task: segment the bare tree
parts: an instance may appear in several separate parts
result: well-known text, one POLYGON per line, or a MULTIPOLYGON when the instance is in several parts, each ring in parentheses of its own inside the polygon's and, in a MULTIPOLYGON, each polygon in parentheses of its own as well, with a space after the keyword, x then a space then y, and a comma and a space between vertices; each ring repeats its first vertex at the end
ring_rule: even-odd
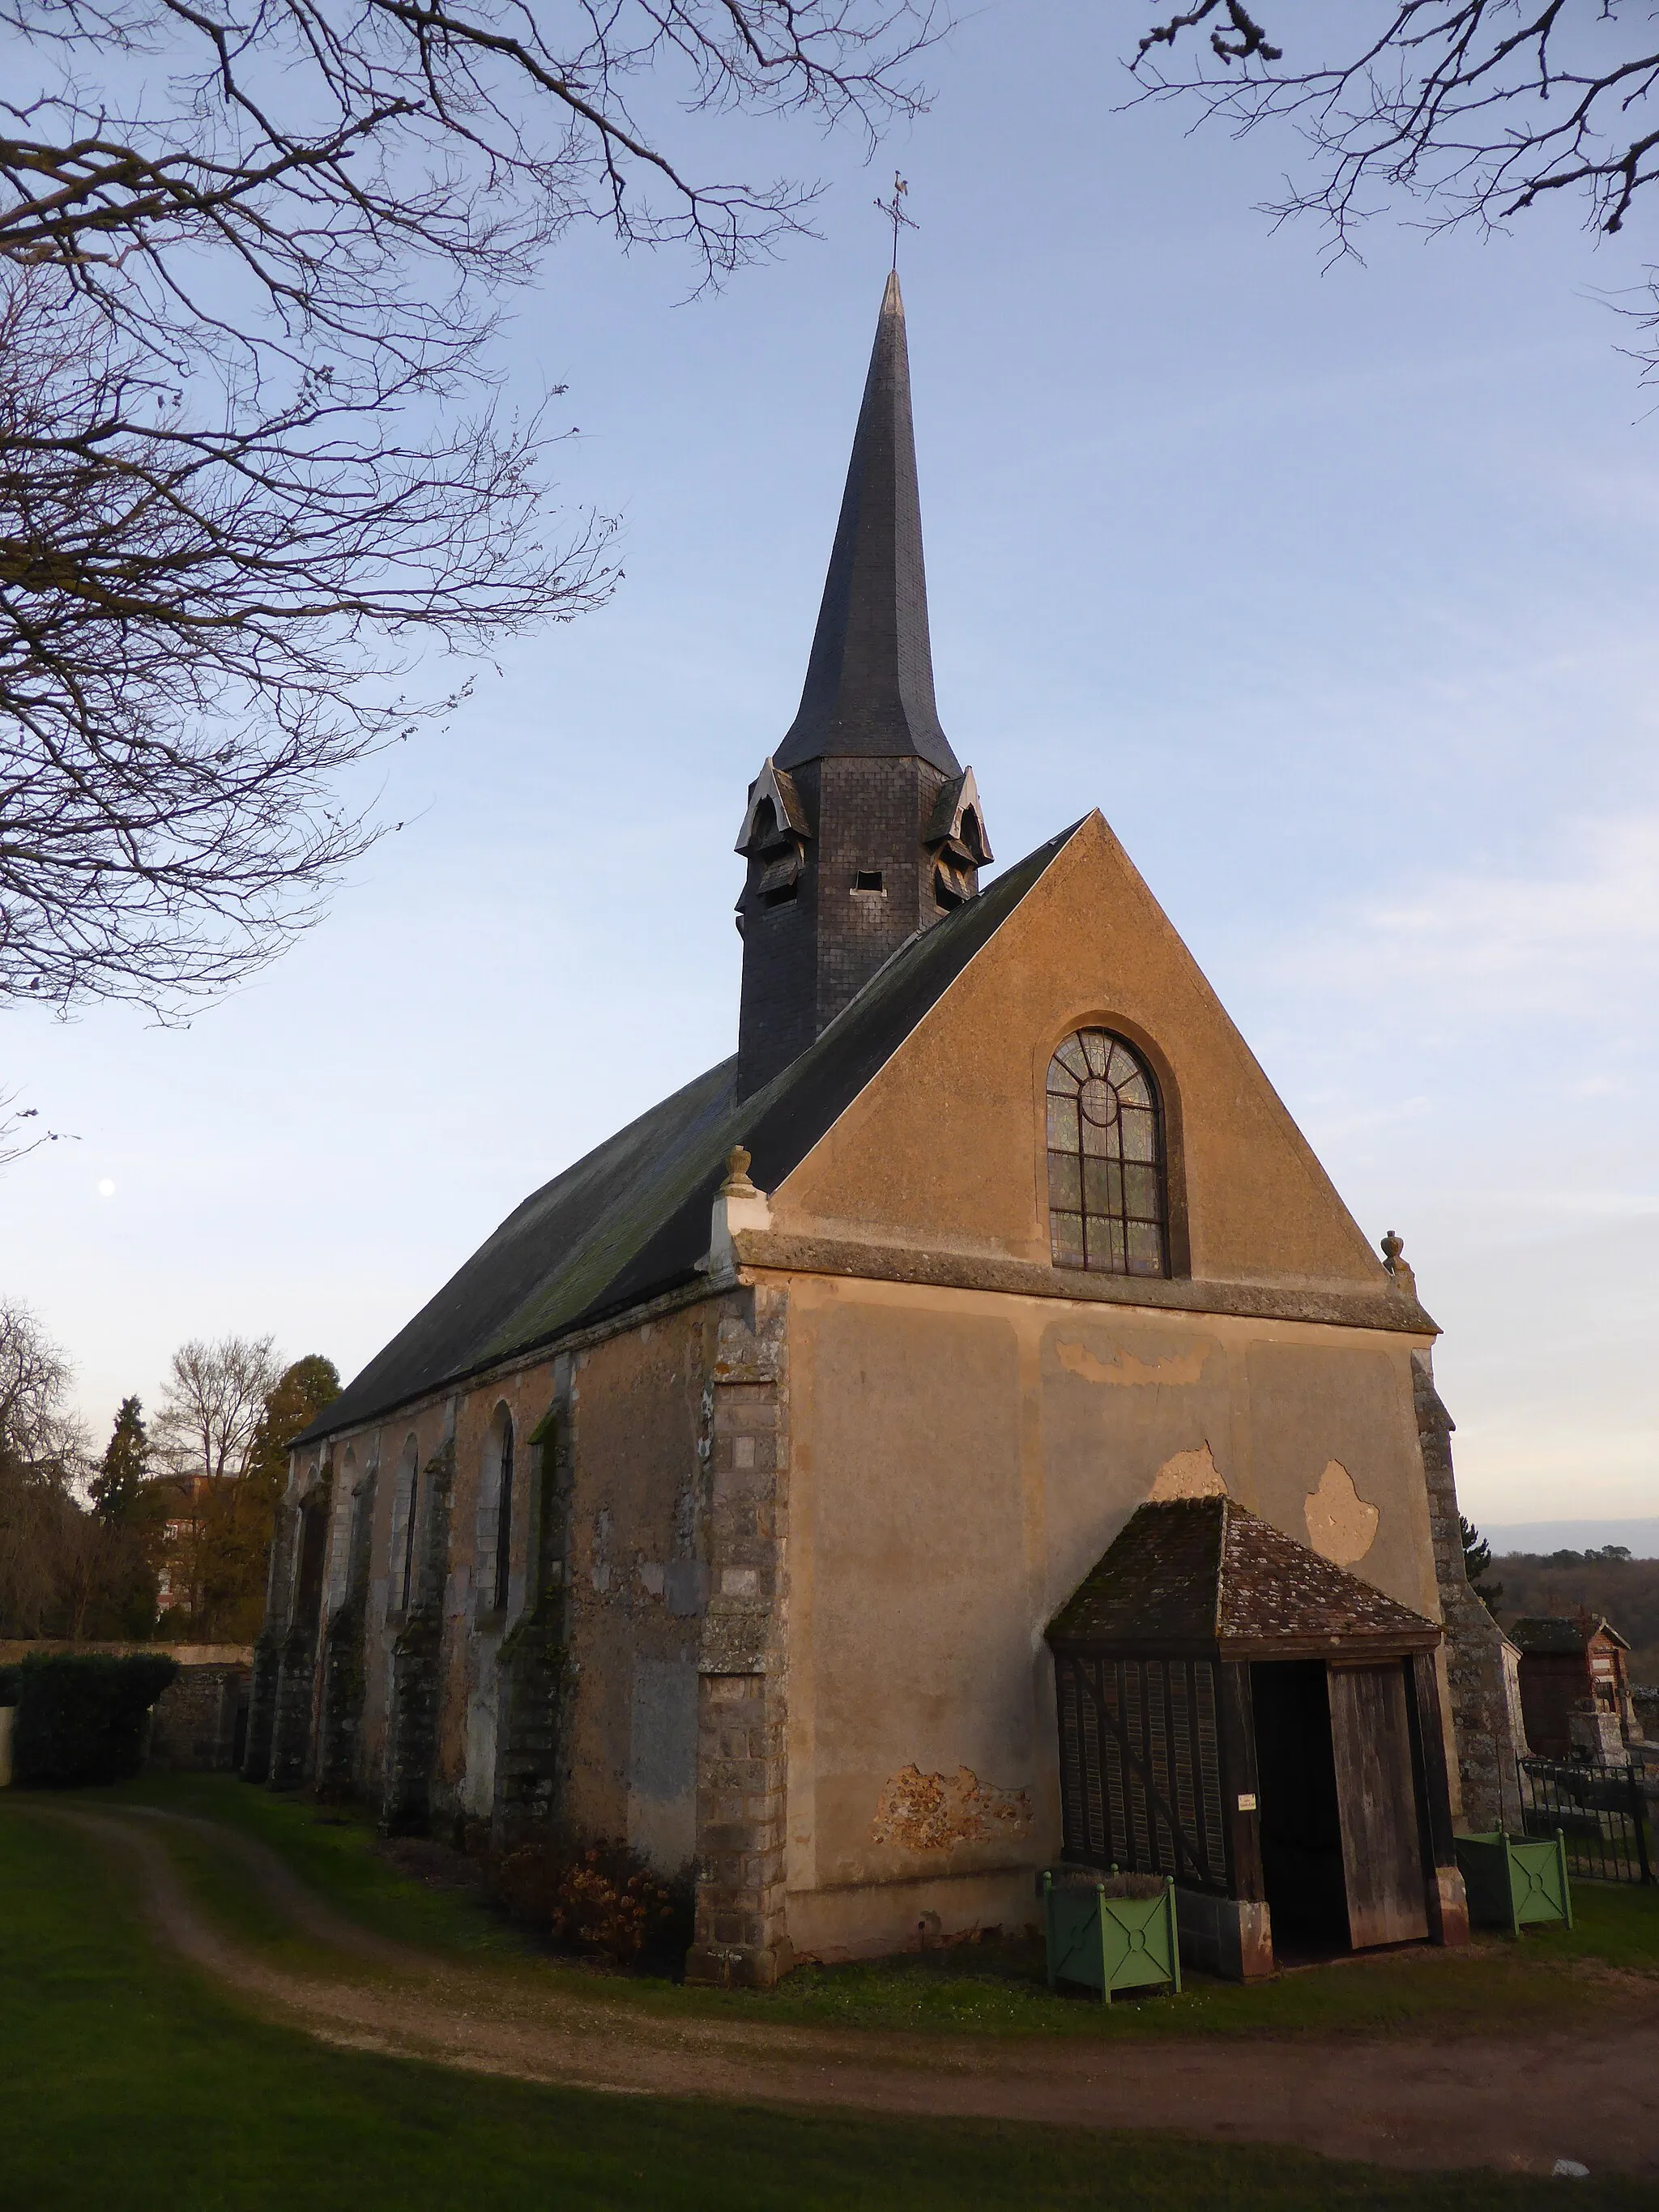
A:
POLYGON ((219 1482, 237 1480, 244 1474, 268 1394, 276 1387, 283 1371, 271 1337, 252 1340, 229 1335, 213 1342, 193 1339, 174 1352, 151 1434, 178 1475, 219 1482))
POLYGON ((1386 5, 1335 10, 1300 9, 1280 23, 1272 0, 1195 0, 1185 9, 1163 15, 1139 40, 1133 67, 1146 98, 1188 97, 1245 132, 1274 118, 1291 118, 1310 147, 1311 173, 1270 209, 1277 216, 1312 213, 1325 221, 1335 252, 1348 251, 1358 222, 1402 194, 1419 204, 1431 228, 1471 223, 1489 229, 1563 196, 1581 202, 1588 225, 1608 235, 1620 232, 1640 196, 1659 178, 1659 30, 1652 7, 1613 0, 1386 0, 1386 5))
POLYGON ((592 605, 608 587, 605 525, 588 516, 550 550, 537 535, 551 440, 548 417, 505 413, 488 367, 500 300, 574 223, 604 222, 625 246, 685 240, 709 282, 805 223, 812 193, 793 184, 704 181, 672 142, 698 111, 792 112, 874 131, 921 102, 908 68, 938 28, 927 0, 0 0, 9 70, 0 106, 0 996, 130 997, 160 1009, 227 984, 280 946, 371 833, 337 794, 340 770, 446 702, 402 690, 426 649, 471 648, 592 605))
POLYGON ((14 1302, 0 1302, 0 1631, 28 1637, 58 1625, 65 1561, 78 1542, 80 1514, 73 1488, 86 1469, 86 1443, 79 1425, 63 1405, 73 1372, 64 1352, 51 1342, 27 1308, 14 1302))

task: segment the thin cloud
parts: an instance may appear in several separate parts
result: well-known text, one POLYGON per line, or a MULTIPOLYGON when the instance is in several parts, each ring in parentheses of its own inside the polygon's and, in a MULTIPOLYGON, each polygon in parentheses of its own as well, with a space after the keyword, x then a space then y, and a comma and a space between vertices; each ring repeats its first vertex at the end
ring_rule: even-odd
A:
POLYGON ((1565 837, 1568 862, 1553 872, 1456 873, 1430 879, 1408 893, 1366 902, 1321 942, 1300 948, 1291 963, 1304 981, 1340 986, 1364 1000, 1407 986, 1438 1017, 1559 1013, 1606 1015, 1629 1003, 1638 993, 1645 1008, 1659 964, 1659 816, 1640 816, 1625 822, 1579 824, 1565 837))

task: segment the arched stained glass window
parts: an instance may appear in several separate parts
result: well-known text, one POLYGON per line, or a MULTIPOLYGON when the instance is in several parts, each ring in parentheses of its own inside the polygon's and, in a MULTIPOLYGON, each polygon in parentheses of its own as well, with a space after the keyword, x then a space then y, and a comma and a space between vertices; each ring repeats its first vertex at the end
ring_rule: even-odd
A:
POLYGON ((1156 1084, 1149 1068, 1127 1041, 1103 1029, 1088 1029, 1067 1037, 1050 1062, 1047 1083, 1047 1133, 1052 1257, 1055 1266, 1118 1274, 1162 1277, 1168 1273, 1167 1209, 1162 1115, 1156 1084))

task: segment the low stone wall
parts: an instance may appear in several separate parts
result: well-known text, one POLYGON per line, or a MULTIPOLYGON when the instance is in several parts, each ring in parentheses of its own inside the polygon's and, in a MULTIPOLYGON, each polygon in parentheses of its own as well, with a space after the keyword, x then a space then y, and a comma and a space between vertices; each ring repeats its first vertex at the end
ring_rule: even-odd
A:
POLYGON ((157 1701, 152 1718, 149 1753, 152 1765, 179 1771, 230 1771, 240 1763, 252 1656, 252 1646, 0 1640, 0 1665, 14 1664, 31 1656, 57 1654, 119 1656, 166 1656, 177 1661, 180 1672, 157 1701))

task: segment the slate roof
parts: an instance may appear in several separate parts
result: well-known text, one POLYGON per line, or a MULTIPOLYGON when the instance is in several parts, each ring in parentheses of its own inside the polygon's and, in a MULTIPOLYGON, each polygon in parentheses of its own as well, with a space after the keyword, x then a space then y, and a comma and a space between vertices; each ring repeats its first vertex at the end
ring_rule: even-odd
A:
POLYGON ((737 1103, 735 1057, 724 1060, 627 1127, 528 1198, 296 1441, 308 1443, 354 1427, 440 1388, 692 1280, 708 1245, 712 1203, 731 1148, 743 1143, 752 1153, 751 1177, 763 1190, 773 1190, 832 1126, 1040 878, 1079 825, 1073 824, 995 880, 983 893, 905 942, 823 1034, 765 1088, 737 1103))
POLYGON ((1585 1620, 1577 1617, 1530 1617, 1516 1621, 1508 1632, 1510 1641, 1523 1653, 1583 1655, 1590 1639, 1600 1632, 1620 1647, 1627 1650, 1631 1647, 1603 1616, 1585 1620))
POLYGON ((950 777, 963 772, 939 720, 935 700, 903 308, 896 271, 884 296, 804 689, 796 719, 775 754, 777 767, 787 771, 827 755, 917 756, 950 777))
POLYGON ((1435 1646, 1442 1632, 1434 1624, 1320 1556, 1227 1497, 1144 1504, 1134 1514, 1047 1630, 1052 1644, 1138 1652, 1208 1650, 1235 1659, 1373 1650, 1379 1657, 1435 1646))

